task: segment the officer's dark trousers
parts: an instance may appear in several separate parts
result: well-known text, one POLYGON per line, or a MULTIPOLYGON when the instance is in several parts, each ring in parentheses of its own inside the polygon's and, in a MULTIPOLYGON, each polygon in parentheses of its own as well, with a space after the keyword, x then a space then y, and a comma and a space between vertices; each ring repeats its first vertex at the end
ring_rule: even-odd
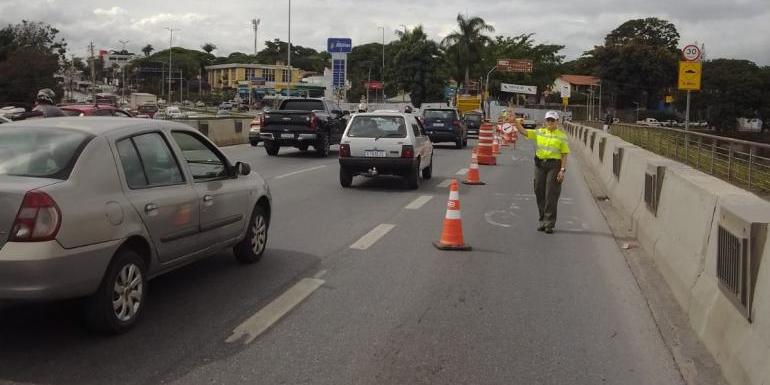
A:
POLYGON ((561 184, 557 182, 557 176, 561 167, 561 160, 542 160, 535 158, 535 172, 534 187, 539 213, 540 226, 547 228, 554 228, 556 223, 557 213, 557 207, 561 190, 561 184))

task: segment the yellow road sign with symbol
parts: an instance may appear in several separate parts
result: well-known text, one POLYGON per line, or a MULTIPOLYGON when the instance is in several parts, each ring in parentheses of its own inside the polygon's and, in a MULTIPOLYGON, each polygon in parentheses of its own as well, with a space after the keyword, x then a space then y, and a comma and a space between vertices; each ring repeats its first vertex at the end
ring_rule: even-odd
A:
POLYGON ((686 61, 679 61, 679 71, 678 88, 679 90, 696 91, 701 89, 702 62, 686 61))

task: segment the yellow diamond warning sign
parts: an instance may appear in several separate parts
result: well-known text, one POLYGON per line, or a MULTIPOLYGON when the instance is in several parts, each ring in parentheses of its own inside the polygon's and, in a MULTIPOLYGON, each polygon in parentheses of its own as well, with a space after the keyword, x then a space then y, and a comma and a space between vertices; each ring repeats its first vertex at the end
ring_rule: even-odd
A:
POLYGON ((701 89, 702 62, 684 61, 679 61, 679 68, 678 89, 692 91, 701 89))

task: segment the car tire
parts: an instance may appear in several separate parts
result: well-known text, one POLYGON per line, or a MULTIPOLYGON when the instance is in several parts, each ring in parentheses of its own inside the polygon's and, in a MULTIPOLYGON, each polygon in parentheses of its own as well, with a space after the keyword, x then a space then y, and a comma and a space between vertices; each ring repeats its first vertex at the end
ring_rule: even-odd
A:
POLYGON ((340 167, 340 171, 339 176, 340 183, 343 188, 348 188, 352 186, 352 184, 353 176, 351 172, 343 167, 340 167))
POLYGON ((328 134, 322 134, 321 138, 317 140, 316 144, 314 146, 316 153, 319 158, 323 158, 328 156, 330 152, 330 139, 328 134))
POLYGON ((262 257, 267 246, 269 222, 265 210, 262 206, 256 205, 251 216, 246 233, 245 238, 235 245, 233 249, 236 260, 242 264, 253 264, 259 261, 262 257))
POLYGON ((264 147, 266 151, 269 156, 277 156, 280 149, 280 145, 273 141, 265 141, 264 143, 264 147))
POLYGON ((462 149, 463 147, 463 142, 462 138, 458 137, 455 141, 455 145, 456 149, 462 149))
POLYGON ((430 180, 432 177, 433 161, 433 157, 431 154, 431 158, 430 165, 422 170, 422 175, 423 179, 428 180, 430 180))
POLYGON ((463 148, 467 147, 468 143, 468 139, 466 136, 463 140, 463 146, 462 146, 463 148))
POLYGON ((297 146, 297 150, 298 148, 301 152, 305 152, 308 151, 309 145, 305 144, 303 145, 301 145, 297 146))
POLYGON ((251 140, 250 142, 251 146, 255 146, 254 147, 258 146, 259 141, 255 140, 251 140))
POLYGON ((85 320, 91 330, 104 334, 121 334, 131 329, 140 318, 144 308, 147 289, 146 268, 144 261, 137 252, 129 249, 121 249, 116 253, 105 274, 99 287, 95 293, 85 300, 84 307, 85 320))
POLYGON ((420 182, 420 178, 419 161, 414 168, 407 173, 406 178, 407 185, 409 189, 415 190, 419 188, 420 182))

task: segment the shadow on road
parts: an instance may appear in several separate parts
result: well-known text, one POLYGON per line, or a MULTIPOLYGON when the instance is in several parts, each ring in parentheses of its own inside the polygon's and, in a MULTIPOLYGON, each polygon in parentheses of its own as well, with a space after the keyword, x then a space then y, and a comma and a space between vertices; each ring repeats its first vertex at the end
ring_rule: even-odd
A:
POLYGON ((238 265, 230 252, 200 261, 151 281, 143 319, 134 329, 124 335, 109 337, 94 335, 85 330, 81 321, 79 302, 73 301, 44 304, 16 304, 0 309, 0 383, 11 382, 56 384, 136 384, 161 383, 178 377, 213 360, 218 360, 242 350, 244 345, 228 345, 224 343, 234 327, 264 306, 298 280, 312 274, 321 260, 316 256, 284 250, 268 249, 262 261, 255 265, 238 265))

